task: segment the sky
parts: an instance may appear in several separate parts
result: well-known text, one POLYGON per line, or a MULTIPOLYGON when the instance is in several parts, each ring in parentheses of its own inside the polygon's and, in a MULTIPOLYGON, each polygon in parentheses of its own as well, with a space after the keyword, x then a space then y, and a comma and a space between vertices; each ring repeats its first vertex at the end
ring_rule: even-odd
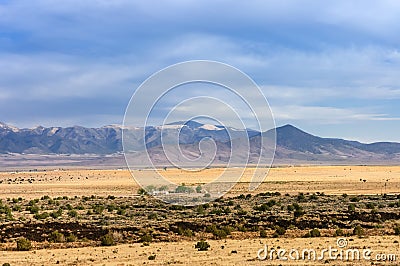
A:
POLYGON ((248 75, 258 84, 269 103, 277 126, 292 124, 310 133, 325 137, 338 137, 366 142, 383 141, 400 141, 400 110, 398 106, 400 95, 400 1, 356 1, 346 0, 324 1, 260 1, 226 1, 222 0, 186 1, 76 0, 63 1, 41 0, 0 0, 0 121, 20 127, 81 125, 91 127, 122 123, 125 110, 133 93, 143 81, 156 72, 170 65, 189 60, 214 60, 234 66, 248 75))

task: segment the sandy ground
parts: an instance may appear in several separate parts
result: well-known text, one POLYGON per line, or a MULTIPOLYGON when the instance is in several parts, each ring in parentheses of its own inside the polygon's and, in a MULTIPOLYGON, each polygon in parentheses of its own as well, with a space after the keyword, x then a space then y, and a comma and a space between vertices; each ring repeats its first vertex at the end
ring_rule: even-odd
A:
MULTIPOLYGON (((254 193, 269 191, 278 191, 282 193, 294 194, 300 192, 323 192, 327 194, 371 194, 394 193, 400 192, 400 166, 306 166, 302 167, 292 167, 272 168, 266 176, 267 169, 262 170, 265 177, 264 181, 254 193)), ((40 172, 0 172, 1 198, 7 198, 18 197, 22 195, 26 198, 37 198, 44 195, 55 196, 69 196, 96 195, 105 196, 109 195, 122 196, 130 196, 135 195, 139 187, 128 170, 59 170, 53 171, 49 170, 40 172), (33 182, 29 183, 30 178, 33 182)), ((219 176, 225 169, 207 169, 197 172, 186 171, 175 169, 159 170, 158 174, 177 184, 193 184, 209 182, 219 176)), ((233 176, 230 180, 235 180, 241 176, 240 180, 236 186, 231 190, 230 194, 250 193, 247 182, 251 180, 254 169, 248 169, 242 174, 243 169, 229 169, 229 175, 233 176)), ((152 176, 155 172, 149 171, 133 172, 134 175, 152 176)))
MULTIPOLYGON (((168 265, 172 264, 179 265, 294 265, 374 265, 398 265, 393 259, 400 260, 399 243, 399 237, 391 236, 386 237, 352 238, 347 238, 347 246, 343 248, 338 248, 336 238, 316 238, 312 239, 296 238, 292 239, 284 238, 275 239, 213 240, 208 241, 211 247, 208 251, 198 251, 194 248, 195 242, 188 241, 176 243, 153 243, 148 246, 141 246, 141 244, 122 245, 111 247, 94 247, 28 251, 30 252, 16 252, 4 251, 0 253, 0 262, 7 262, 11 265, 119 265, 168 265), (269 257, 265 260, 259 260, 257 254, 260 249, 264 249, 266 244, 269 252, 273 249, 298 249, 300 260, 292 260, 286 253, 287 261, 279 260, 275 257, 272 261, 269 257), (329 248, 343 250, 343 259, 330 259, 326 252, 323 259, 318 259, 323 249, 329 248), (313 249, 317 252, 317 259, 300 259, 304 248, 313 249), (350 254, 347 261, 345 253, 347 249, 357 249, 360 253, 360 260, 354 260, 350 254), (370 249, 372 253, 367 260, 362 257, 363 249, 370 249), (377 254, 386 256, 386 261, 381 261, 376 259, 377 254), (156 255, 155 260, 149 260, 149 255, 156 255), (390 253, 396 256, 389 259, 390 253)), ((263 256, 264 252, 259 254, 263 256)))

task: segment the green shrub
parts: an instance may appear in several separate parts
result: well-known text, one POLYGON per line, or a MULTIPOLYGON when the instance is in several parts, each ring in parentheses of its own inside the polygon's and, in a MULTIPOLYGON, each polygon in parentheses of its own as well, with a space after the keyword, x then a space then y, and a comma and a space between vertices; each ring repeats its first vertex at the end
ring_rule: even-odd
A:
POLYGON ((109 200, 115 200, 115 196, 111 195, 108 195, 107 198, 109 200))
POLYGON ((20 251, 28 251, 32 249, 32 246, 30 240, 29 240, 25 238, 22 237, 17 240, 17 250, 20 251))
POLYGON ((297 203, 293 203, 292 205, 296 211, 297 210, 302 209, 302 207, 297 203))
POLYGON ((164 185, 163 185, 161 186, 160 186, 158 190, 161 191, 168 191, 168 186, 164 185))
POLYGON ((157 217, 157 213, 152 213, 148 214, 148 219, 151 220, 157 220, 158 216, 157 217))
POLYGON ((148 260, 155 260, 156 256, 157 255, 150 255, 149 257, 148 255, 148 260))
POLYGON ((39 220, 43 220, 49 217, 51 215, 47 212, 43 212, 41 213, 36 213, 34 216, 35 219, 39 220))
POLYGON ((230 226, 225 226, 220 229, 224 231, 225 231, 227 235, 230 235, 234 228, 233 228, 230 226))
POLYGON ((93 211, 97 214, 102 214, 103 210, 104 212, 105 207, 102 205, 96 205, 94 206, 93 207, 93 211))
POLYGON ((364 234, 364 229, 360 226, 362 225, 357 225, 353 230, 353 235, 356 235, 360 237, 361 236, 364 234))
POLYGON ((144 234, 146 235, 142 235, 140 239, 142 243, 143 242, 147 242, 148 243, 152 242, 152 236, 149 234, 144 234))
POLYGON ((194 234, 192 230, 188 228, 185 229, 180 227, 178 229, 178 234, 181 235, 189 237, 192 237, 194 234))
POLYGON ((32 206, 37 205, 35 204, 39 202, 39 199, 33 199, 35 200, 30 200, 28 204, 30 206, 32 206))
POLYGON ((73 234, 71 234, 67 236, 66 239, 67 242, 76 242, 78 240, 77 237, 73 234))
POLYGON ((61 216, 63 211, 62 210, 60 207, 57 211, 52 211, 54 212, 50 213, 50 216, 55 219, 61 216))
POLYGON ((64 235, 56 230, 57 231, 53 231, 49 236, 49 242, 60 243, 64 243, 66 240, 64 235))
POLYGON ((47 200, 51 198, 47 195, 45 195, 41 197, 41 200, 47 200))
POLYGON ((334 236, 336 237, 339 236, 344 236, 345 235, 342 229, 338 228, 340 229, 336 229, 334 236))
POLYGON ((312 229, 310 232, 311 237, 320 237, 321 235, 320 231, 319 230, 315 228, 316 229, 312 229))
POLYGON ((294 208, 296 209, 294 212, 294 217, 299 217, 303 215, 304 215, 304 211, 303 211, 302 207, 298 208, 294 208))
POLYGON ((297 196, 297 200, 298 202, 302 202, 305 201, 306 198, 305 197, 304 193, 300 192, 297 196))
POLYGON ((316 228, 309 231, 309 232, 304 235, 304 237, 320 237, 321 235, 320 231, 318 231, 320 230, 316 228))
POLYGON ((356 210, 355 205, 356 204, 349 204, 348 207, 348 212, 355 212, 355 208, 356 210))
POLYGON ((237 211, 237 215, 242 216, 246 215, 247 213, 248 212, 242 209, 241 209, 237 211))
POLYGON ((317 195, 313 193, 313 194, 309 196, 309 199, 312 200, 317 200, 318 198, 318 196, 317 195))
POLYGON ((183 232, 183 236, 191 237, 195 235, 194 234, 192 230, 190 229, 185 229, 183 232))
POLYGON ((196 249, 198 249, 198 251, 207 251, 210 247, 209 243, 203 240, 202 240, 198 242, 197 242, 195 246, 196 249))
POLYGON ((175 189, 175 192, 178 193, 191 193, 195 191, 190 187, 187 186, 183 183, 175 189))
POLYGON ((260 237, 262 238, 266 238, 267 236, 267 234, 265 230, 263 229, 261 230, 260 231, 260 237))
POLYGON ((244 226, 246 225, 240 224, 236 226, 237 231, 244 232, 248 231, 246 230, 248 229, 244 226))
POLYGON ((360 200, 360 198, 356 196, 352 197, 350 199, 351 202, 359 202, 360 200))
POLYGON ((200 205, 196 207, 196 212, 199 214, 205 214, 205 210, 203 206, 201 205, 200 205))
POLYGON ((264 203, 259 206, 255 206, 254 209, 258 211, 264 212, 269 210, 270 208, 270 206, 268 204, 264 203))
POLYGON ((228 234, 227 233, 225 230, 218 229, 214 231, 213 234, 216 238, 223 239, 221 238, 226 238, 228 234))
POLYGON ((276 231, 277 234, 280 235, 284 235, 286 233, 286 229, 282 227, 277 226, 276 231))
POLYGON ((112 233, 108 232, 110 233, 106 233, 108 234, 102 236, 100 240, 101 240, 101 245, 104 246, 111 246, 115 245, 115 243, 112 233))
POLYGON ((107 206, 107 210, 108 212, 112 212, 116 209, 117 209, 116 205, 114 204, 109 205, 107 206))
POLYGON ((119 208, 117 210, 117 215, 125 215, 126 211, 125 209, 119 208))
POLYGON ((6 214, 7 219, 10 220, 12 219, 12 209, 8 206, 4 205, 0 205, 0 214, 6 214))
POLYGON ((35 214, 39 212, 39 208, 38 206, 34 204, 34 205, 29 206, 25 209, 28 211, 32 214, 35 214))
POLYGON ((221 239, 227 237, 227 235, 231 234, 232 230, 234 229, 229 226, 225 226, 220 228, 218 228, 214 225, 211 225, 206 227, 206 232, 211 233, 218 239, 221 239))
POLYGON ((210 213, 211 214, 221 215, 224 211, 222 210, 224 209, 218 208, 211 210, 210 213))
POLYGON ((202 188, 199 184, 196 188, 196 192, 199 193, 203 192, 202 191, 202 188))
POLYGON ((147 191, 145 189, 141 188, 139 188, 137 192, 139 195, 147 195, 147 191))
POLYGON ((375 208, 375 204, 371 202, 369 202, 365 204, 366 208, 369 209, 374 209, 375 208))
POLYGON ((179 205, 170 205, 167 207, 171 210, 184 210, 185 208, 185 206, 179 205))
POLYGON ((71 210, 68 212, 68 216, 71 216, 69 217, 74 218, 78 216, 78 214, 76 210, 71 210))
POLYGON ((395 235, 400 235, 400 225, 397 224, 394 228, 394 231, 395 235))
POLYGON ((15 205, 14 207, 13 205, 12 211, 16 211, 21 212, 22 211, 22 207, 19 205, 15 205))
POLYGON ((3 263, 2 266, 10 266, 10 263, 3 263))

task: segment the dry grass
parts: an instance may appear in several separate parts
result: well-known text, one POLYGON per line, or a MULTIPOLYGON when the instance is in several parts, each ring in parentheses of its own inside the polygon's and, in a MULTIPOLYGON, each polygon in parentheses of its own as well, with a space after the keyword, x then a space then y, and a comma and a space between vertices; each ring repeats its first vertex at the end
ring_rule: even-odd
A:
MULTIPOLYGON (((327 194, 376 194, 400 192, 400 166, 306 166, 302 167, 292 167, 272 168, 266 177, 264 183, 252 194, 268 191, 277 191, 292 194, 300 191, 317 192, 323 192, 327 194)), ((52 197, 65 195, 70 196, 79 196, 91 194, 102 196, 112 195, 119 196, 129 196, 135 194, 139 187, 127 170, 76 170, 50 171, 38 172, 0 172, 0 179, 2 191, 1 198, 24 196, 26 198, 36 198, 46 194, 52 197)), ((176 184, 184 183, 189 184, 206 183, 218 177, 223 171, 227 171, 232 176, 232 180, 241 176, 243 169, 237 168, 227 170, 218 168, 194 172, 177 169, 158 170, 158 173, 176 184)), ((248 193, 248 183, 251 179, 254 169, 250 168, 245 170, 238 184, 231 191, 230 195, 248 193)), ((153 171, 132 172, 135 175, 154 175, 153 171)))
MULTIPOLYGON (((208 251, 197 251, 194 247, 196 242, 190 241, 163 243, 154 243, 149 246, 144 246, 140 244, 122 245, 110 247, 91 247, 66 249, 41 250, 25 252, 0 252, 0 261, 8 262, 12 265, 52 265, 56 264, 65 265, 147 265, 217 265, 291 265, 295 264, 300 265, 338 265, 370 265, 378 261, 342 261, 338 260, 326 261, 287 261, 268 260, 262 261, 257 260, 257 252, 267 244, 269 248, 278 247, 288 249, 295 248, 301 250, 305 248, 313 248, 319 251, 330 246, 336 247, 336 238, 324 238, 311 239, 302 238, 282 239, 255 239, 233 240, 212 240, 208 241, 211 247, 208 251), (156 255, 155 260, 148 260, 149 255, 156 255)), ((373 250, 373 254, 381 253, 392 254, 398 253, 400 247, 398 243, 394 243, 399 237, 388 237, 354 238, 349 244, 348 248, 360 248, 367 247, 373 250)), ((386 262, 381 265, 394 265, 394 263, 386 262)))
MULTIPOLYGON (((233 233, 228 239, 218 240, 207 240, 211 246, 210 251, 198 252, 194 247, 197 240, 181 240, 177 242, 154 242, 147 246, 137 243, 125 244, 109 247, 86 246, 64 249, 65 245, 51 245, 50 248, 23 252, 11 251, 0 251, 0 265, 7 262, 13 265, 51 265, 55 264, 66 265, 137 265, 141 264, 160 265, 174 264, 183 265, 260 265, 295 264, 295 262, 261 261, 256 260, 257 251, 266 243, 269 247, 294 248, 302 249, 308 247, 318 249, 336 245, 336 237, 300 238, 300 231, 288 230, 284 238, 257 238, 257 234, 248 233, 243 235, 233 233), (149 255, 156 255, 155 260, 149 260, 149 255)), ((284 167, 271 169, 263 184, 251 194, 277 191, 283 194, 296 195, 300 192, 319 192, 328 195, 356 194, 373 195, 387 193, 400 193, 400 166, 305 166, 303 167, 284 167)), ((51 171, 34 172, 0 172, 1 199, 23 197, 26 201, 47 195, 53 198, 61 196, 78 197, 94 195, 106 198, 109 195, 126 198, 135 196, 139 187, 127 170, 79 170, 51 171)), ((392 235, 379 236, 386 228, 371 232, 366 238, 351 237, 350 247, 369 247, 375 252, 396 253, 399 259, 400 237, 392 235)), ((211 181, 225 170, 217 168, 196 172, 187 172, 177 169, 159 170, 159 173, 175 183, 197 184, 211 181)), ((227 196, 235 196, 249 193, 248 186, 253 169, 246 169, 240 181, 227 196)), ((308 264, 349 265, 371 265, 371 261, 350 262, 334 261, 308 262, 300 261, 298 265, 308 264)), ((230 175, 239 176, 243 169, 236 168, 228 170, 230 175)), ((86 210, 78 211, 83 217, 86 210)), ((2 247, 15 245, 11 242, 2 247)), ((393 265, 393 263, 384 263, 384 265, 393 265)))

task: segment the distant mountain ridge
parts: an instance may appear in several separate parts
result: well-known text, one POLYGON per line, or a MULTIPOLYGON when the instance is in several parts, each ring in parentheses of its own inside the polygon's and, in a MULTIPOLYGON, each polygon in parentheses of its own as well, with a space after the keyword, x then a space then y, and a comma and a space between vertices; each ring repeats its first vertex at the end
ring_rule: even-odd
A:
POLYGON ((294 150, 319 154, 331 151, 332 148, 336 149, 353 148, 371 152, 386 154, 394 154, 400 152, 400 143, 392 142, 378 142, 369 144, 365 144, 357 141, 353 141, 335 138, 324 138, 315 136, 305 132, 291 125, 285 125, 277 128, 277 145, 294 150))
MULTIPOLYGON (((194 150, 202 138, 213 138, 221 149, 221 154, 216 154, 222 158, 227 158, 227 150, 230 144, 230 137, 235 139, 248 140, 254 146, 258 139, 269 132, 262 132, 246 129, 237 129, 214 125, 203 124, 195 121, 184 122, 177 122, 162 126, 152 126, 146 127, 145 139, 142 139, 143 128, 131 128, 123 129, 122 126, 114 125, 97 128, 87 128, 79 126, 67 127, 38 127, 30 129, 21 129, 0 123, 0 153, 51 154, 97 154, 102 155, 122 152, 122 134, 124 130, 124 137, 128 138, 134 149, 139 150, 146 148, 151 152, 159 152, 162 134, 164 143, 171 143, 175 141, 179 129, 179 143, 190 149, 194 150)), ((276 151, 275 158, 282 160, 321 161, 343 161, 350 160, 363 162, 382 161, 400 162, 400 143, 388 142, 381 142, 366 144, 360 142, 334 138, 322 138, 303 131, 291 125, 276 127, 276 151)))
POLYGON ((98 128, 88 128, 77 126, 64 128, 60 127, 55 127, 45 128, 40 126, 32 129, 20 129, 0 123, 0 153, 16 153, 39 154, 83 154, 87 153, 96 154, 111 154, 122 150, 121 134, 122 130, 120 126, 109 126, 98 128))
POLYGON ((301 130, 291 125, 285 125, 276 129, 277 143, 276 157, 282 159, 286 159, 290 158, 308 161, 344 161, 349 160, 368 163, 375 162, 390 161, 391 163, 396 162, 400 162, 400 143, 390 142, 379 142, 368 144, 362 143, 357 141, 353 141, 335 138, 324 138, 312 135, 301 130))

